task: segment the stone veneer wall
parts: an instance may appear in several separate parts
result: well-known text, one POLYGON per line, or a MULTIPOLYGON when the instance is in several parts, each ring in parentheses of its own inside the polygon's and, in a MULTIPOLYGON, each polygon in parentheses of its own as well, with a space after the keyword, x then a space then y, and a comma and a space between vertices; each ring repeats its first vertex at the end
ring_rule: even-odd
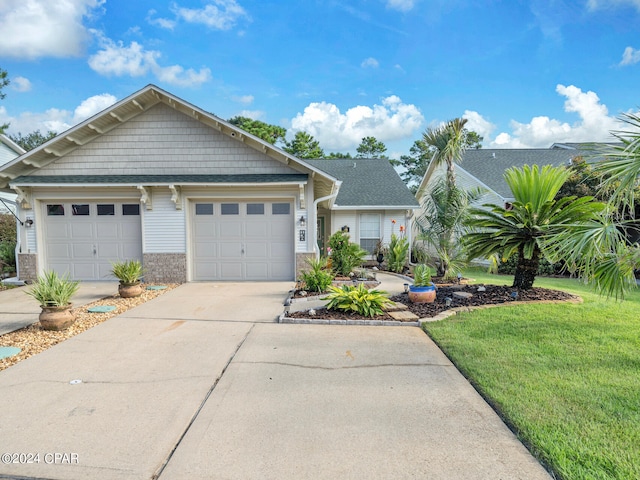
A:
POLYGON ((144 277, 145 281, 151 283, 165 282, 170 283, 184 283, 187 279, 187 265, 186 254, 182 253, 143 253, 144 277))
POLYGON ((312 252, 310 253, 296 253, 296 275, 295 279, 297 280, 301 278, 301 272, 304 270, 308 270, 309 268, 307 264, 306 259, 314 259, 316 254, 312 252))
POLYGON ((30 283, 37 281, 37 254, 31 253, 18 253, 17 263, 18 263, 19 276, 20 276, 19 280, 30 283))

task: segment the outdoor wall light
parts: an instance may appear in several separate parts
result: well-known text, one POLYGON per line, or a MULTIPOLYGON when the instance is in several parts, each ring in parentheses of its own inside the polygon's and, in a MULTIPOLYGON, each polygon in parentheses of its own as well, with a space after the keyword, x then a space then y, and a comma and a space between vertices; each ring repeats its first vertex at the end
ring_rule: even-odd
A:
POLYGON ((24 223, 24 225, 27 229, 28 228, 32 227, 34 222, 32 218, 27 218, 24 223))
POLYGON ((299 220, 299 223, 301 227, 305 227, 306 223, 306 220, 304 216, 301 216, 299 220))

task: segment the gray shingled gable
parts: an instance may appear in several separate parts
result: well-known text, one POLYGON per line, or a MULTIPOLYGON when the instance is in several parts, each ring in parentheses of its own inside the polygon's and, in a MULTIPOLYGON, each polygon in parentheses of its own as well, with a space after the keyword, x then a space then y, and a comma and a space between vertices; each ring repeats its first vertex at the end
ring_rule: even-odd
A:
POLYGON ((578 150, 558 148, 554 149, 483 149, 467 150, 459 167, 469 173, 504 198, 511 198, 512 194, 503 176, 506 169, 513 167, 519 167, 536 164, 540 166, 548 165, 559 166, 563 165, 568 166, 573 158, 585 154, 578 150))
POLYGON ((410 208, 419 207, 418 202, 408 189, 388 160, 384 159, 355 159, 327 159, 303 160, 311 165, 337 178, 343 182, 335 202, 336 206, 368 206, 393 207, 410 208))

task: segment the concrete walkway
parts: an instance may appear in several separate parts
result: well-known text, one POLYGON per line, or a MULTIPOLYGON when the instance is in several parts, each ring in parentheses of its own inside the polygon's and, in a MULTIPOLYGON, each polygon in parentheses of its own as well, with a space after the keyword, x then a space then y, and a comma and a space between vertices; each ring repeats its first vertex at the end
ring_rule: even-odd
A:
POLYGON ((548 475, 420 328, 295 325, 274 324, 290 284, 207 284, 189 283, 108 321, 0 373, 0 390, 4 393, 0 426, 0 453, 39 453, 39 463, 0 463, 0 478, 95 479, 272 479, 394 478, 465 479, 550 479, 548 475))
MULTIPOLYGON (((32 287, 28 286, 22 286, 0 291, 0 335, 23 328, 38 321, 38 316, 41 310, 37 302, 31 297, 24 293, 32 287)), ((81 306, 118 293, 118 282, 104 282, 81 282, 79 290, 74 296, 72 300, 74 306, 81 306)))

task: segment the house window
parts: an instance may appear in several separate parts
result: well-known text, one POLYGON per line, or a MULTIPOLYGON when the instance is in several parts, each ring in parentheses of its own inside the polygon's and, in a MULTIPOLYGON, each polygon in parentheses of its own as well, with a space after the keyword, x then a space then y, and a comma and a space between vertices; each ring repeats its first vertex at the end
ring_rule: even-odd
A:
POLYGON ((97 207, 97 212, 98 216, 111 216, 115 215, 115 205, 111 204, 98 204, 97 207))
POLYGON ((64 214, 64 205, 60 204, 48 204, 47 207, 47 215, 50 216, 63 216, 64 214))
POLYGON ((221 206, 221 214, 224 215, 238 215, 239 213, 239 204, 237 203, 222 203, 221 206))
POLYGON ((72 207, 72 212, 73 216, 88 216, 90 213, 88 204, 73 204, 72 207))
POLYGON ((138 204, 123 204, 122 207, 122 212, 123 216, 136 216, 140 215, 140 205, 138 204))
POLYGON ((360 215, 360 223, 359 227, 360 235, 360 247, 372 254, 376 245, 380 240, 380 214, 375 214, 365 213, 360 215))
POLYGON ((198 202, 195 206, 195 214, 198 215, 213 215, 213 204, 211 203, 202 204, 198 202))
POLYGON ((246 206, 248 215, 264 215, 264 204, 262 203, 248 203, 246 206))
POLYGON ((290 204, 288 203, 273 203, 272 206, 272 214, 275 215, 289 215, 290 213, 290 204))

